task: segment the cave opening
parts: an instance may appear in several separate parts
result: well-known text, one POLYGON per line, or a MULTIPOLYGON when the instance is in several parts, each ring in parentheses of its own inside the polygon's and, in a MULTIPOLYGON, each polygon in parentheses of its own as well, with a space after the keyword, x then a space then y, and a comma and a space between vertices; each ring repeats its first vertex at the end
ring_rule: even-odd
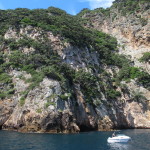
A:
POLYGON ((86 132, 93 131, 97 131, 99 129, 97 127, 93 127, 84 125, 80 125, 80 132, 86 132))

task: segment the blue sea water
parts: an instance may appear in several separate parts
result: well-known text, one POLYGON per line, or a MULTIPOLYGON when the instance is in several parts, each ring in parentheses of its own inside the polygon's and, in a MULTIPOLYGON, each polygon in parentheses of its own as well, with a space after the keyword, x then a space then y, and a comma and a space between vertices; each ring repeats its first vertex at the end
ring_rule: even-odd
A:
POLYGON ((150 150, 150 130, 148 129, 132 129, 128 130, 122 130, 119 132, 127 135, 131 137, 132 139, 130 142, 126 143, 120 143, 108 144, 107 142, 107 138, 112 135, 112 132, 87 132, 76 134, 44 134, 22 133, 7 131, 0 131, 0 150, 150 150))

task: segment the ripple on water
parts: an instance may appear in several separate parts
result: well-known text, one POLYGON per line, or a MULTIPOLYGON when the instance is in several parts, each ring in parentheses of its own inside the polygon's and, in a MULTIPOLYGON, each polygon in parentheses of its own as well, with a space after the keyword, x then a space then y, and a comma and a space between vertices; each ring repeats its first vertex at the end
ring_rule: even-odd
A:
POLYGON ((0 150, 150 150, 150 141, 149 143, 150 135, 150 130, 148 129, 138 129, 134 130, 122 130, 121 133, 125 134, 131 137, 132 139, 130 142, 126 143, 107 143, 107 138, 112 135, 112 132, 88 132, 77 134, 31 134, 33 133, 26 134, 8 131, 0 131, 0 150))

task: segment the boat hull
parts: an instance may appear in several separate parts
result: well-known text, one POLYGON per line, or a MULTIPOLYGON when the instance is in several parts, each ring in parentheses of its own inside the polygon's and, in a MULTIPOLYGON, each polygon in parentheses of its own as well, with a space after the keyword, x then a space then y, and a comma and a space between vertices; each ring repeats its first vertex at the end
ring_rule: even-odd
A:
POLYGON ((127 136, 125 137, 114 137, 110 138, 110 136, 107 141, 109 143, 124 143, 128 142, 131 138, 127 136))

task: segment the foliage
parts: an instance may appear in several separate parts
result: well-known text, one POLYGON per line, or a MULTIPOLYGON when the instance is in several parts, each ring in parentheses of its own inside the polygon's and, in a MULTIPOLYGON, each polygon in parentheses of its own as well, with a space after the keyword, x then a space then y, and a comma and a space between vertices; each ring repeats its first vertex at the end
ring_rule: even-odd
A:
POLYGON ((3 55, 4 54, 0 53, 0 64, 3 64, 4 62, 3 55))
POLYGON ((141 62, 145 62, 145 63, 150 61, 150 52, 145 52, 147 53, 144 53, 142 57, 140 59, 141 62))
POLYGON ((7 84, 12 83, 12 80, 10 76, 6 73, 1 73, 0 76, 0 83, 3 84, 7 84))
POLYGON ((60 98, 63 100, 68 100, 68 95, 60 95, 60 98))
POLYGON ((23 106, 25 103, 25 97, 21 97, 20 100, 20 106, 23 106))
POLYGON ((82 9, 77 15, 77 16, 81 17, 85 15, 86 14, 90 13, 92 11, 90 9, 86 8, 82 9))
POLYGON ((140 18, 140 22, 142 26, 143 26, 147 25, 148 21, 147 19, 140 17, 139 20, 140 18))
POLYGON ((50 101, 47 101, 47 104, 46 102, 44 106, 47 108, 51 105, 55 106, 55 103, 50 101))
POLYGON ((107 8, 105 9, 101 7, 99 8, 97 8, 93 10, 90 10, 87 8, 82 9, 77 15, 79 17, 81 17, 85 15, 92 15, 96 13, 106 16, 106 17, 110 15, 110 8, 107 8))
POLYGON ((85 96, 86 102, 90 103, 90 104, 94 103, 92 101, 92 99, 99 97, 100 99, 101 95, 100 92, 97 87, 97 83, 100 79, 97 77, 87 72, 84 72, 83 70, 79 70, 81 71, 76 72, 74 80, 74 82, 80 84, 81 90, 85 96))
POLYGON ((140 70, 140 69, 136 67, 132 67, 126 66, 124 67, 120 70, 118 74, 118 77, 121 81, 122 79, 124 80, 133 79, 137 78, 137 83, 138 83, 144 86, 145 88, 150 89, 150 85, 149 80, 150 82, 150 76, 149 74, 145 72, 140 70))
MULTIPOLYGON (((59 34, 60 35, 66 39, 73 45, 80 47, 84 47, 92 44, 93 40, 93 34, 94 33, 89 30, 84 28, 79 22, 78 17, 74 16, 72 16, 61 10, 56 8, 51 7, 47 9, 33 9, 35 10, 22 9, 8 10, 0 11, 1 17, 2 18, 4 18, 5 22, 0 23, 1 30, 2 29, 11 26, 15 26, 19 28, 23 25, 24 26, 28 26, 28 25, 36 27, 39 27, 46 31, 52 31, 54 35, 55 34, 59 34)), ((21 39, 17 42, 13 41, 10 45, 11 49, 13 49, 18 50, 16 49, 24 44, 28 47, 30 47, 32 43, 33 42, 29 42, 25 39, 21 39)), ((101 12, 105 12, 101 7, 101 12)))
POLYGON ((0 64, 0 99, 3 99, 8 98, 13 94, 15 93, 14 85, 13 85, 11 76, 7 74, 1 66, 0 64))
POLYGON ((43 109, 39 108, 35 111, 38 113, 42 113, 42 110, 43 109))
POLYGON ((0 99, 5 99, 7 97, 6 93, 0 91, 0 99))
POLYGON ((43 72, 46 77, 47 75, 47 77, 52 79, 55 80, 59 81, 63 81, 63 76, 60 74, 58 72, 54 67, 45 67, 44 69, 43 67, 43 72))
POLYGON ((14 51, 9 57, 9 64, 14 68, 22 68, 25 61, 25 55, 19 51, 14 51))
POLYGON ((124 68, 122 67, 128 66, 126 67, 130 66, 131 62, 128 58, 127 59, 125 55, 120 55, 116 53, 113 53, 115 54, 110 55, 109 63, 107 64, 117 66, 120 68, 124 68))
POLYGON ((131 97, 132 95, 132 99, 137 102, 144 102, 142 101, 147 100, 145 96, 143 96, 143 93, 138 91, 133 91, 131 97))
POLYGON ((11 89, 7 91, 7 94, 14 94, 15 93, 15 89, 11 89))
POLYGON ((138 76, 137 82, 142 85, 149 90, 150 90, 150 81, 149 83, 150 79, 150 75, 147 73, 143 71, 144 72, 141 72, 138 76))
MULTIPOLYGON (((49 7, 48 9, 36 9, 32 10, 26 9, 4 10, 0 10, 0 29, 1 27, 0 36, 0 44, 3 45, 3 44, 10 48, 10 53, 5 55, 1 51, 0 56, 0 84, 8 85, 5 90, 0 91, 0 98, 4 99, 10 95, 15 93, 14 87, 9 85, 12 83, 11 77, 5 72, 8 72, 12 69, 23 71, 31 74, 31 78, 25 81, 30 83, 30 85, 26 91, 22 93, 22 97, 20 99, 20 105, 23 106, 26 98, 30 90, 32 90, 38 86, 40 82, 42 82, 44 77, 55 80, 59 81, 62 88, 63 94, 59 96, 63 100, 68 100, 69 97, 75 97, 74 85, 79 85, 82 92, 87 103, 94 104, 93 99, 97 101, 94 103, 98 105, 101 101, 98 100, 101 98, 101 90, 104 91, 109 99, 115 99, 120 96, 120 93, 113 88, 111 77, 105 74, 102 79, 98 74, 91 72, 91 73, 81 69, 82 70, 77 71, 69 66, 70 65, 65 64, 61 57, 52 50, 52 45, 45 35, 46 35, 47 31, 51 31, 54 35, 58 35, 62 41, 68 41, 72 46, 79 47, 81 51, 87 47, 90 53, 96 52, 99 59, 99 63, 103 65, 111 65, 118 66, 120 70, 117 77, 121 80, 119 81, 124 80, 137 78, 137 82, 147 88, 149 87, 149 75, 145 73, 140 71, 138 68, 129 66, 131 62, 124 56, 116 54, 117 48, 117 40, 114 38, 106 34, 99 31, 87 29, 81 25, 80 20, 78 16, 82 16, 87 13, 97 13, 108 16, 110 15, 110 9, 106 9, 100 8, 92 11, 85 9, 77 16, 72 16, 68 14, 64 11, 53 7, 49 7), (27 26, 31 26, 35 28, 40 31, 43 38, 34 40, 30 38, 25 36, 19 40, 11 39, 7 39, 2 38, 5 33, 9 27, 18 31, 27 26), (27 54, 23 53, 23 48, 32 48, 35 50, 27 54)), ((45 105, 46 109, 50 105, 55 105, 49 99, 45 105)), ((147 61, 147 56, 141 60, 147 61)))
POLYGON ((32 90, 39 85, 40 81, 41 83, 44 77, 44 74, 41 72, 34 72, 36 73, 32 74, 32 78, 28 79, 28 82, 30 82, 30 85, 28 90, 32 90))
POLYGON ((106 91, 107 97, 110 99, 116 99, 116 98, 121 96, 121 93, 120 92, 113 89, 110 89, 106 91))
POLYGON ((140 6, 141 6, 141 4, 147 3, 148 5, 149 1, 150 0, 116 0, 113 2, 113 6, 111 7, 115 7, 119 9, 118 10, 123 14, 121 15, 125 15, 135 13, 142 9, 140 6))
POLYGON ((135 67, 132 67, 126 66, 122 68, 119 72, 119 78, 122 79, 133 79, 137 77, 138 77, 138 76, 140 73, 139 69, 135 67))

